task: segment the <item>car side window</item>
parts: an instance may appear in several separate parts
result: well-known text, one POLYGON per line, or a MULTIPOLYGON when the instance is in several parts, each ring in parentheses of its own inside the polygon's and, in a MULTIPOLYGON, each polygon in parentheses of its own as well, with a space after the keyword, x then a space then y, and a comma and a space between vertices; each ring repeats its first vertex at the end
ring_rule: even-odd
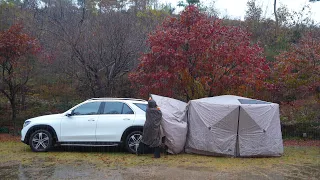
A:
POLYGON ((105 102, 105 106, 104 109, 103 114, 134 114, 130 107, 124 103, 120 102, 105 102))
POLYGON ((94 115, 98 114, 99 110, 99 109, 101 102, 92 102, 84 104, 83 104, 78 107, 77 108, 73 110, 73 114, 76 115, 94 115))
POLYGON ((127 105, 127 104, 123 103, 123 107, 122 114, 134 114, 133 110, 127 105))
POLYGON ((135 105, 145 112, 146 112, 147 106, 147 104, 135 103, 134 102, 135 105))
POLYGON ((105 102, 104 113, 102 114, 121 114, 122 110, 123 103, 119 102, 105 102))

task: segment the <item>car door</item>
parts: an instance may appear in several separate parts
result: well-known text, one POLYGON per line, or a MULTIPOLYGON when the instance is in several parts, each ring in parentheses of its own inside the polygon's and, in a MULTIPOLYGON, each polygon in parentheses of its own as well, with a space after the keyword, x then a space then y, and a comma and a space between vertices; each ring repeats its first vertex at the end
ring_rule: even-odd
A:
POLYGON ((96 142, 96 139, 95 134, 97 121, 99 118, 101 102, 89 102, 79 106, 72 111, 71 116, 67 117, 62 120, 61 121, 61 134, 60 141, 69 142, 96 142))
POLYGON ((96 133, 96 137, 98 142, 119 142, 121 139, 121 137, 126 128, 132 125, 135 117, 134 111, 131 109, 129 105, 123 102, 109 101, 111 102, 104 102, 103 109, 97 123, 96 133))

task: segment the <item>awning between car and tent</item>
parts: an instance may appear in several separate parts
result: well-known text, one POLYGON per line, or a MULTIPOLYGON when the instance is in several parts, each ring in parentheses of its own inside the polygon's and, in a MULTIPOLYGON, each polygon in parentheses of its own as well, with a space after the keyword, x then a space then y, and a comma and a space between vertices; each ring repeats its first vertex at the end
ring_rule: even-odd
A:
POLYGON ((155 95, 151 95, 152 99, 156 101, 157 104, 160 108, 162 112, 162 120, 161 124, 165 138, 165 143, 168 148, 169 153, 176 154, 177 154, 183 151, 184 149, 185 144, 187 135, 187 103, 174 99, 166 97, 155 95))

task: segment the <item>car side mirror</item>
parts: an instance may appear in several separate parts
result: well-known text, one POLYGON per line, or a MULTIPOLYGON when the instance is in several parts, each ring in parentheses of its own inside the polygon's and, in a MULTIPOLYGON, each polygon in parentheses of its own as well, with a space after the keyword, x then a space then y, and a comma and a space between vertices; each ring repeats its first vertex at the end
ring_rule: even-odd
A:
POLYGON ((72 111, 68 111, 66 114, 67 117, 69 117, 73 115, 73 112, 72 111))

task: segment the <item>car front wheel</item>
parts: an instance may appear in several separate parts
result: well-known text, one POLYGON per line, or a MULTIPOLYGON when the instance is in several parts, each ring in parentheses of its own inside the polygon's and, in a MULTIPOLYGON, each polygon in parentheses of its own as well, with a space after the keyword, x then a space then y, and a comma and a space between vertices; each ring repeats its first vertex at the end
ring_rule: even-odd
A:
POLYGON ((31 146, 32 151, 37 152, 45 152, 49 150, 51 148, 52 144, 52 137, 51 133, 45 130, 38 130, 34 132, 33 132, 30 137, 29 142, 30 148, 31 146))
POLYGON ((140 142, 142 138, 142 132, 140 131, 135 131, 133 132, 128 134, 126 140, 126 148, 128 152, 132 153, 136 153, 140 142))

